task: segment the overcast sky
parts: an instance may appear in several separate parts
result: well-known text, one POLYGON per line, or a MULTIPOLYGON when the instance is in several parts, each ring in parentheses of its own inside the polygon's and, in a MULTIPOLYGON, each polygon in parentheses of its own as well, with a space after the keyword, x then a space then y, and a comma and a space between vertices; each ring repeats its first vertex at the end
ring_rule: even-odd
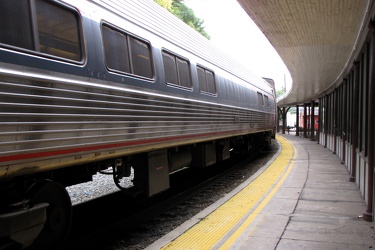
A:
POLYGON ((213 43, 235 59, 248 67, 251 71, 260 76, 274 79, 276 85, 276 89, 281 89, 284 85, 284 75, 285 77, 288 90, 292 81, 289 73, 285 65, 277 53, 269 42, 242 8, 236 0, 185 0, 185 4, 189 7, 193 9, 197 17, 204 20, 205 29, 210 36, 213 43))

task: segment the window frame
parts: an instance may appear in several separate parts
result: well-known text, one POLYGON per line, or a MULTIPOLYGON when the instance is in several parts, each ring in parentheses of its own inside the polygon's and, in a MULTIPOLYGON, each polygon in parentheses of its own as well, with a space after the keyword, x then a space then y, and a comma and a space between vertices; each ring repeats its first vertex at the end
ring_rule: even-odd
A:
POLYGON ((264 102, 264 106, 267 108, 270 108, 270 101, 268 96, 267 95, 263 95, 264 102))
POLYGON ((199 92, 206 95, 217 97, 217 88, 216 79, 216 75, 214 71, 206 67, 201 65, 202 64, 197 64, 196 67, 197 74, 198 78, 199 92), (199 69, 203 70, 205 79, 205 90, 202 90, 201 87, 201 83, 200 83, 198 70, 201 70, 199 69), (214 92, 209 92, 209 88, 208 83, 209 83, 207 79, 207 73, 211 73, 212 75, 213 82, 214 92))
POLYGON ((263 106, 264 108, 265 104, 264 106, 264 101, 263 94, 261 92, 257 91, 257 100, 258 106, 263 106))
POLYGON ((193 90, 193 85, 191 69, 191 65, 190 60, 186 58, 175 53, 170 50, 163 48, 162 48, 161 52, 162 58, 164 75, 165 79, 165 83, 169 86, 171 86, 186 90, 193 90), (170 57, 173 57, 174 64, 176 72, 176 75, 178 83, 174 83, 170 82, 167 81, 166 73, 165 68, 166 70, 164 58, 164 54, 165 54, 170 57), (189 70, 188 74, 190 79, 190 86, 187 86, 181 85, 181 71, 179 66, 179 62, 178 60, 182 61, 187 64, 188 70, 189 70))
POLYGON ((77 60, 44 52, 41 51, 40 46, 38 19, 36 7, 36 0, 28 0, 27 2, 29 15, 30 15, 31 36, 30 38, 33 48, 31 49, 10 44, 2 43, 0 41, 0 48, 6 48, 12 50, 17 51, 46 58, 53 59, 60 61, 67 62, 80 65, 84 64, 87 57, 86 54, 82 21, 82 17, 79 11, 75 8, 67 4, 53 1, 41 1, 55 6, 65 11, 70 12, 75 18, 77 30, 79 51, 80 53, 80 58, 77 60))
POLYGON ((153 53, 152 49, 152 45, 150 41, 139 36, 115 25, 112 23, 103 20, 100 25, 100 30, 102 41, 104 65, 109 72, 117 73, 118 74, 130 76, 147 80, 151 81, 155 81, 155 70, 153 53), (120 33, 126 37, 127 43, 127 49, 130 68, 130 72, 114 69, 108 66, 104 45, 103 26, 105 26, 109 29, 113 30, 120 33), (143 75, 139 75, 134 73, 134 67, 132 59, 133 55, 131 49, 131 39, 141 42, 147 46, 149 54, 149 58, 151 74, 151 78, 143 75))

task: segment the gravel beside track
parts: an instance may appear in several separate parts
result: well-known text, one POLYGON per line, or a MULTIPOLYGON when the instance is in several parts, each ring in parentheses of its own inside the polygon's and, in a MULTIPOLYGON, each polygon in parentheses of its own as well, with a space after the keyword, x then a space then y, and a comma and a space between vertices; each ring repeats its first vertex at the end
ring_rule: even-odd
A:
MULTIPOLYGON (((271 146, 259 155, 255 160, 243 167, 238 169, 228 178, 226 178, 209 188, 172 209, 146 223, 140 224, 134 231, 125 233, 120 237, 108 242, 103 242, 99 249, 109 250, 126 249, 134 250, 143 249, 155 241, 171 231, 186 221, 230 192, 243 182, 249 178, 259 169, 271 159, 277 151, 279 146, 275 140, 272 140, 271 146)), ((72 204, 76 204, 82 202, 117 191, 119 190, 114 183, 111 175, 103 175, 99 174, 94 176, 92 182, 84 183, 67 188, 72 200, 72 204)))
MULTIPOLYGON (((70 196, 73 205, 75 205, 87 201, 106 195, 116 192, 120 191, 118 187, 115 184, 112 175, 103 174, 99 174, 99 173, 93 176, 93 181, 83 183, 76 185, 70 186, 66 188, 70 196)), ((132 181, 133 175, 127 178, 123 178, 122 185, 125 186, 132 186, 132 181)))

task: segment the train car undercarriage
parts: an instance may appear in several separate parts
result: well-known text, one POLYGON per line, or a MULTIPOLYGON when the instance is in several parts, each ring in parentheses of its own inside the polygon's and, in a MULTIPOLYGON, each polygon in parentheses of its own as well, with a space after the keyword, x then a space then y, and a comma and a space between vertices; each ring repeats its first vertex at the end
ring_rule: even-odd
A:
POLYGON ((0 222, 2 226, 0 230, 0 246, 17 246, 21 248, 32 246, 46 248, 56 248, 62 244, 68 235, 72 216, 72 204, 68 193, 65 187, 85 182, 92 181, 92 175, 99 173, 112 174, 115 184, 128 195, 150 197, 166 190, 170 187, 169 175, 186 168, 202 168, 210 166, 216 163, 230 158, 231 154, 253 154, 260 148, 268 144, 272 136, 272 132, 262 132, 255 134, 247 135, 188 145, 157 150, 78 166, 74 166, 6 180, 0 183, 0 190, 2 197, 5 197, 0 207, 0 222), (129 188, 121 186, 121 179, 129 177, 133 171, 133 186, 129 188))

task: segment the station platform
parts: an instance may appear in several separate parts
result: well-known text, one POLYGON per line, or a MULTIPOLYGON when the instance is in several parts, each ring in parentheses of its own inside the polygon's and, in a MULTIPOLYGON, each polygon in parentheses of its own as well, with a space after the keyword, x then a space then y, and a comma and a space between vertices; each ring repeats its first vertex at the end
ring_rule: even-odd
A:
POLYGON ((355 183, 349 181, 349 173, 335 154, 313 141, 293 135, 280 135, 276 137, 281 147, 277 154, 251 178, 227 195, 182 225, 152 244, 147 249, 267 249, 364 249, 375 248, 375 234, 373 222, 364 221, 362 216, 367 207, 357 188, 355 183))

